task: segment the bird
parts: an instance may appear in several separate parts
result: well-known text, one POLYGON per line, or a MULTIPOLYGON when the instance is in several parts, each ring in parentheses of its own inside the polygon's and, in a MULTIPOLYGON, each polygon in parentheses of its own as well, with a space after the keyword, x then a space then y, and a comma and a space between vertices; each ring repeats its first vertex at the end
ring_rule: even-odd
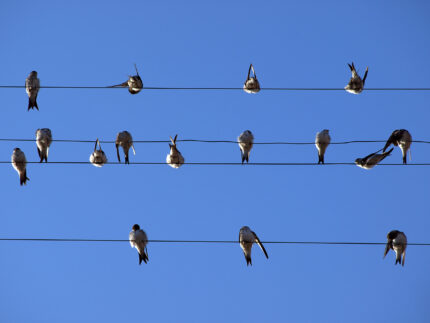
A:
POLYGON ((107 162, 107 158, 101 147, 99 140, 97 139, 95 143, 94 151, 93 152, 90 156, 90 161, 93 165, 97 167, 101 167, 107 162), (97 145, 99 145, 99 149, 97 149, 97 145))
POLYGON ((345 88, 346 91, 350 93, 357 94, 361 93, 363 90, 367 76, 368 72, 368 66, 366 69, 363 79, 359 76, 356 70, 353 61, 352 64, 348 64, 352 74, 352 76, 348 84, 345 88))
POLYGON ((390 155, 394 148, 392 148, 392 149, 388 151, 381 154, 379 154, 376 152, 369 155, 363 158, 357 158, 355 161, 356 165, 362 168, 367 169, 371 169, 388 156, 390 155))
POLYGON ((248 75, 243 87, 244 91, 248 93, 258 93, 260 90, 260 85, 255 72, 254 68, 252 64, 250 64, 248 75), (253 73, 253 77, 250 77, 251 69, 253 73))
POLYGON ((120 160, 119 147, 120 145, 122 147, 125 155, 125 164, 129 164, 129 152, 130 146, 132 149, 135 156, 135 151, 131 134, 127 131, 123 131, 118 133, 116 139, 115 144, 117 152, 118 161, 121 162, 120 160))
MULTIPOLYGON (((395 146, 399 146, 402 152, 403 160, 403 164, 407 164, 407 153, 409 149, 409 155, 410 153, 410 147, 412 142, 412 138, 411 135, 408 130, 402 129, 397 129, 399 130, 394 130, 389 138, 386 143, 383 149, 383 153, 392 143, 395 146)), ((411 160, 411 155, 410 158, 411 160)))
POLYGON ((21 186, 26 184, 27 180, 29 180, 28 176, 27 178, 26 167, 27 161, 24 152, 19 149, 21 148, 15 148, 11 157, 11 160, 13 168, 18 172, 20 179, 20 184, 21 186))
POLYGON ((148 239, 146 233, 142 230, 138 224, 134 224, 132 228, 132 230, 129 234, 129 239, 131 247, 133 248, 133 247, 137 249, 139 256, 139 265, 141 265, 142 261, 146 264, 149 260, 146 246, 148 242, 148 239))
POLYGON ((38 110, 39 110, 36 99, 37 99, 38 92, 40 88, 40 81, 38 77, 37 79, 37 73, 36 71, 32 71, 26 79, 25 85, 26 87, 26 91, 28 95, 29 99, 28 108, 28 112, 30 109, 34 109, 34 107, 38 110))
POLYGON ((250 152, 253 146, 254 137, 251 131, 250 130, 246 130, 240 134, 238 138, 238 142, 240 149, 241 153, 242 163, 242 165, 246 159, 247 164, 249 162, 249 158, 250 152))
POLYGON ((269 257, 263 245, 255 233, 248 226, 244 226, 240 229, 239 236, 239 242, 244 254, 246 260, 247 266, 252 265, 251 252, 252 246, 254 242, 257 243, 264 253, 267 259, 269 258, 269 257))
POLYGON ((171 136, 170 139, 172 143, 173 144, 169 144, 170 148, 170 152, 167 156, 166 159, 166 163, 170 165, 170 166, 174 168, 178 168, 184 164, 184 158, 176 146, 177 135, 176 135, 173 140, 171 136))
POLYGON ((143 87, 143 83, 141 78, 140 78, 136 64, 135 65, 136 75, 132 76, 129 76, 129 79, 126 81, 120 84, 112 86, 113 87, 127 87, 128 85, 128 89, 131 94, 135 94, 139 93, 142 89, 143 87))
POLYGON ((36 134, 36 141, 38 154, 40 158, 40 162, 44 162, 43 161, 47 162, 49 151, 50 146, 52 142, 52 134, 50 129, 46 128, 41 128, 43 129, 37 129, 36 134))
POLYGON ((315 145, 318 150, 318 155, 319 159, 318 164, 322 163, 323 165, 324 163, 324 158, 325 152, 331 141, 331 138, 329 134, 329 130, 325 129, 316 134, 315 143, 315 145))
POLYGON ((397 230, 392 230, 394 231, 389 232, 387 236, 388 241, 387 242, 384 254, 384 259, 391 248, 396 254, 396 259, 395 263, 396 265, 401 263, 403 267, 404 265, 405 259, 405 255, 407 244, 407 239, 405 234, 404 233, 397 230))

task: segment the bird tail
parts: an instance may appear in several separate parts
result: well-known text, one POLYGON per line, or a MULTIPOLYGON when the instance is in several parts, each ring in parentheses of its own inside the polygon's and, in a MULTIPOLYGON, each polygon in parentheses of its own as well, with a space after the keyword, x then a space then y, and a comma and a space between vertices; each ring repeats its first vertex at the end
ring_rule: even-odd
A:
POLYGON ((29 179, 26 174, 26 170, 24 170, 24 172, 20 174, 20 184, 22 187, 23 183, 25 186, 28 179, 29 181, 29 179))
POLYGON ((382 154, 383 156, 381 160, 381 161, 386 158, 386 157, 390 155, 394 148, 391 148, 389 151, 385 152, 382 154))
POLYGON ((142 261, 143 261, 146 265, 149 260, 148 256, 145 251, 144 251, 142 255, 140 253, 139 256, 139 265, 141 265, 142 261))
POLYGON ((125 154, 125 164, 129 164, 129 153, 128 150, 125 154))
POLYGON ((252 267, 252 263, 251 256, 249 255, 245 255, 246 263, 247 261, 247 266, 251 265, 252 267))
POLYGON ((411 153, 411 149, 409 149, 409 160, 412 161, 411 153))
POLYGON ((367 66, 363 79, 363 84, 364 86, 367 76, 368 72, 368 68, 367 66))
POLYGON ((324 154, 319 153, 318 155, 319 159, 318 164, 324 164, 324 154))
POLYGON ((398 265, 396 264, 401 264, 401 260, 402 256, 401 258, 401 253, 398 253, 396 256, 396 260, 395 264, 398 265))

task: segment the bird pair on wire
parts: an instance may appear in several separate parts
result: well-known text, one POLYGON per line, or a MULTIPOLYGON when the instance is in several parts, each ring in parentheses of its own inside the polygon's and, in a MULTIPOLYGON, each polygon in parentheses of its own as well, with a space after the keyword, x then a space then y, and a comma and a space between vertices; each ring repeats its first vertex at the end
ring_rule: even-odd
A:
MULTIPOLYGON (((251 252, 253 244, 257 243, 264 253, 268 260, 269 257, 263 245, 256 234, 247 226, 245 226, 240 229, 239 236, 239 243, 243 251, 247 265, 252 265, 251 252)), ((132 230, 129 234, 129 239, 131 247, 137 249, 139 257, 139 266, 142 262, 147 263, 149 259, 147 249, 148 238, 146 232, 142 230, 138 224, 132 226, 132 230)))
MULTIPOLYGON (((357 158, 355 162, 357 166, 366 169, 371 169, 379 163, 388 156, 390 155, 394 148, 393 148, 388 151, 385 150, 392 144, 395 146, 399 146, 402 152, 403 164, 407 164, 407 153, 410 148, 412 142, 412 138, 410 134, 407 130, 403 129, 399 129, 393 131, 382 150, 384 152, 381 154, 377 154, 380 150, 367 156, 363 158, 357 158)), ((318 164, 324 164, 324 158, 326 150, 332 140, 329 134, 329 130, 325 129, 316 134, 315 143, 318 150, 318 164)))

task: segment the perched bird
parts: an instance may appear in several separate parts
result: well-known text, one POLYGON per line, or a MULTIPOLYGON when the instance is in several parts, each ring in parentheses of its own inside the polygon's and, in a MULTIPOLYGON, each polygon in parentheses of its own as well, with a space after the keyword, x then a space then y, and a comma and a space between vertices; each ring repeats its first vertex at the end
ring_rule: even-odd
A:
POLYGON ((28 108, 28 112, 30 109, 34 109, 34 107, 38 110, 39 110, 36 99, 37 99, 38 92, 40 88, 40 81, 37 77, 37 73, 36 71, 32 71, 27 78, 25 83, 26 87, 26 91, 28 95, 29 99, 28 108))
POLYGON ((400 130, 394 130, 389 138, 386 143, 383 149, 383 153, 392 143, 395 146, 399 146, 402 152, 403 160, 403 164, 407 164, 407 155, 408 149, 410 154, 410 147, 412 142, 412 138, 410 134, 407 130, 403 129, 398 129, 400 130))
POLYGON ((139 93, 142 89, 143 87, 143 83, 139 75, 136 64, 135 63, 136 74, 138 75, 130 76, 129 75, 129 79, 127 81, 117 85, 111 86, 114 87, 128 87, 128 89, 131 94, 135 94, 139 93))
POLYGON ((43 129, 37 129, 36 134, 36 141, 38 154, 40 158, 40 162, 44 162, 43 161, 47 162, 49 150, 50 146, 52 142, 52 134, 50 129, 46 128, 41 128, 43 129))
POLYGON ((392 230, 394 231, 389 232, 387 236, 388 241, 387 242, 384 254, 384 259, 390 249, 393 249, 396 254, 396 260, 395 264, 399 264, 401 263, 403 267, 404 265, 405 259, 405 255, 407 244, 407 239, 405 234, 404 233, 397 230, 392 230))
POLYGON ((131 134, 127 131, 118 132, 115 143, 117 152, 118 161, 120 162, 119 146, 122 146, 125 156, 125 163, 129 165, 129 152, 130 146, 132 149, 135 156, 135 151, 131 134))
POLYGON ((252 246, 254 242, 257 243, 264 253, 267 259, 269 258, 267 253, 263 245, 260 241, 256 234, 247 226, 243 226, 240 230, 239 235, 239 242, 242 249, 248 266, 248 265, 252 265, 251 252, 252 246))
POLYGON ((345 88, 346 91, 350 93, 357 94, 358 94, 362 92, 364 87, 368 72, 368 66, 366 69, 363 79, 359 76, 355 68, 354 63, 350 64, 352 65, 348 64, 350 68, 352 75, 352 76, 348 84, 345 88))
POLYGON ((355 161, 356 165, 362 168, 367 169, 371 169, 388 156, 390 155, 394 148, 392 148, 392 149, 388 151, 381 154, 373 153, 363 158, 357 158, 355 161))
POLYGON ((99 140, 97 138, 95 145, 93 153, 90 156, 90 161, 93 165, 97 167, 101 167, 107 162, 107 158, 101 147, 99 140), (99 145, 99 149, 97 149, 97 145, 99 145))
POLYGON ((255 72, 254 68, 252 64, 250 64, 248 75, 243 87, 244 91, 248 93, 258 93, 260 90, 260 85, 255 72), (254 77, 250 77, 251 69, 254 77))
POLYGON ((179 168, 184 162, 184 158, 176 146, 177 134, 173 140, 170 136, 170 139, 172 143, 173 144, 169 144, 170 148, 170 152, 167 156, 166 159, 166 163, 170 165, 171 167, 175 168, 179 168))
POLYGON ((11 160, 13 168, 17 171, 20 177, 20 185, 26 184, 26 181, 29 180, 26 173, 26 167, 27 161, 24 152, 19 149, 20 148, 15 148, 11 157, 11 160))
POLYGON ((143 262, 147 263, 149 259, 148 256, 146 245, 147 245, 148 239, 146 233, 142 230, 138 224, 134 224, 136 225, 133 225, 132 230, 129 234, 129 239, 131 247, 133 248, 133 247, 137 249, 139 256, 139 265, 143 262))
POLYGON ((329 130, 325 129, 316 134, 315 143, 315 145, 318 150, 318 155, 319 159, 318 164, 322 163, 323 165, 324 163, 324 158, 325 152, 327 148, 331 141, 331 138, 329 134, 329 130))
POLYGON ((251 131, 247 130, 239 134, 238 141, 241 153, 242 163, 242 165, 246 159, 247 164, 249 162, 249 158, 250 152, 253 146, 254 137, 251 131))

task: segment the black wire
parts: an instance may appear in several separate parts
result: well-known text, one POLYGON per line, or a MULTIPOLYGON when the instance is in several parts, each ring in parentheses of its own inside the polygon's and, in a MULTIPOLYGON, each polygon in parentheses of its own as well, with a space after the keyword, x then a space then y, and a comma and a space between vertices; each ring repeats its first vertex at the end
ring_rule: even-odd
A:
MULTIPOLYGON (((0 241, 23 241, 46 242, 128 242, 131 240, 125 239, 102 239, 68 238, 0 238, 0 241)), ((317 241, 261 241, 262 243, 267 244, 295 244, 318 245, 386 245, 386 242, 339 242, 317 241)), ((238 241, 228 240, 168 240, 155 239, 151 240, 148 240, 148 242, 155 243, 204 243, 235 244, 239 243, 238 241)), ((408 245, 417 246, 430 246, 430 243, 408 243, 408 245)))
MULTIPOLYGON (((243 90, 243 87, 143 87, 142 91, 143 90, 243 90)), ((326 91, 345 91, 345 88, 328 88, 288 87, 269 87, 265 88, 261 88, 262 91, 326 91)), ((40 88, 55 89, 122 89, 128 87, 112 86, 40 86, 40 88)), ((362 91, 430 91, 430 88, 422 88, 417 87, 413 88, 366 88, 362 91)), ((0 85, 0 88, 25 88, 25 85, 0 85)))
MULTIPOLYGON (((281 141, 277 142, 254 142, 253 145, 315 145, 315 142, 296 142, 281 141)), ((225 140, 214 140, 192 139, 183 139, 181 140, 176 140, 176 142, 188 142, 211 143, 226 143, 239 144, 239 141, 225 140)), ((349 141, 330 142, 331 145, 339 145, 357 143, 385 143, 387 140, 353 140, 349 141)), ((94 143, 95 140, 55 139, 54 139, 53 142, 80 143, 94 143)), ((0 138, 0 141, 9 142, 35 142, 35 139, 22 139, 4 138, 0 138)), ((133 143, 170 143, 170 140, 133 140, 133 143)), ((430 141, 418 140, 413 140, 409 142, 418 143, 430 144, 430 141)), ((114 141, 104 141, 100 140, 100 143, 104 143, 111 144, 116 142, 114 141)))
MULTIPOLYGON (((289 163, 283 162, 271 162, 251 163, 247 163, 243 164, 239 162, 190 162, 182 164, 187 165, 215 166, 241 166, 245 167, 245 165, 254 166, 320 166, 327 165, 325 166, 344 165, 357 165, 352 162, 339 162, 319 164, 317 163, 307 163, 293 162, 289 163)), ((83 164, 93 164, 88 161, 51 161, 47 163, 42 163, 39 161, 27 161, 26 164, 38 164, 42 165, 53 164, 74 164, 78 165, 83 164)), ((406 164, 400 163, 386 163, 382 164, 378 164, 378 166, 430 166, 430 163, 410 163, 406 164)), ((166 165, 166 162, 130 162, 129 165, 166 165)), ((107 162, 103 164, 114 165, 124 165, 123 163, 115 162, 107 162)), ((10 164, 12 161, 0 161, 0 164, 10 164)))

